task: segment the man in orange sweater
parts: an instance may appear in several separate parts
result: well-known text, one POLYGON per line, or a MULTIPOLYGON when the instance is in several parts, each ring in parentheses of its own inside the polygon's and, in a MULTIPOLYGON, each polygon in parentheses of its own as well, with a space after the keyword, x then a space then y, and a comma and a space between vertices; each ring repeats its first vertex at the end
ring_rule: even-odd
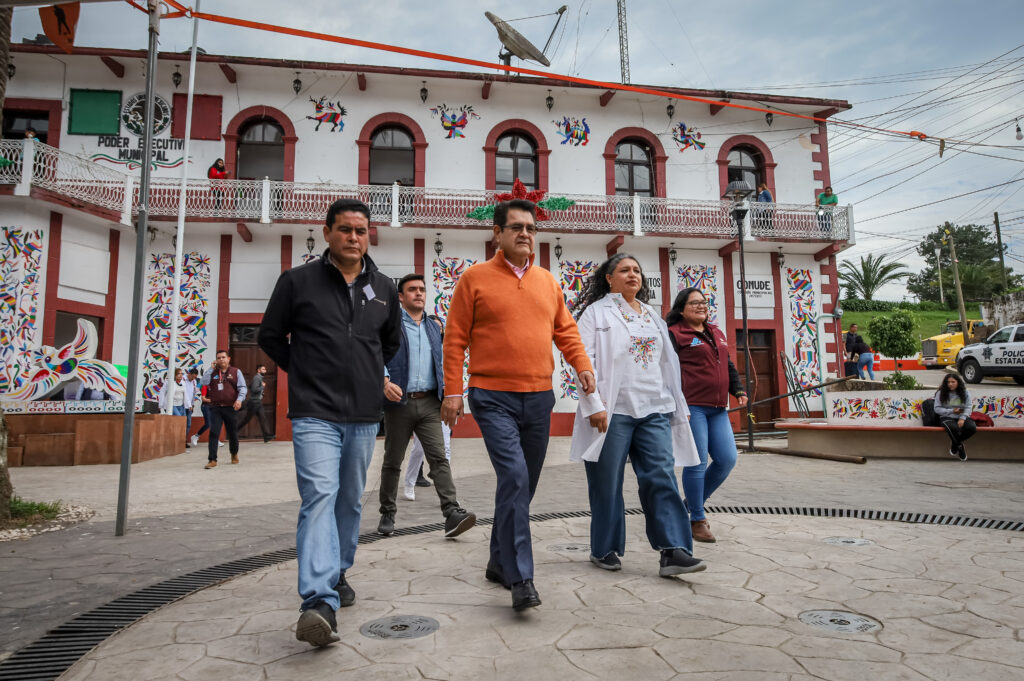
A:
POLYGON ((537 229, 534 204, 523 199, 499 203, 494 212, 494 236, 500 248, 491 260, 471 266, 458 281, 451 303, 444 342, 444 397, 441 418, 452 427, 463 413, 463 365, 466 348, 470 349, 468 400, 497 476, 494 518, 486 578, 511 589, 514 609, 519 611, 542 603, 533 584, 533 561, 528 509, 537 485, 547 449, 551 414, 555 401, 551 380, 554 369, 552 340, 579 375, 582 389, 588 394, 596 388, 593 370, 576 325, 564 303, 561 290, 549 271, 533 265, 537 229))

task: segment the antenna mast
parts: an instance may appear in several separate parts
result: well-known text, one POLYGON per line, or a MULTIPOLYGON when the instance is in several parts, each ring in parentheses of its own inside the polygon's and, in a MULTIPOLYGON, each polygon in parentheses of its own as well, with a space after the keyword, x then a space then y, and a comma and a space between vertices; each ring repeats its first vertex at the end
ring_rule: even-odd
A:
POLYGON ((626 0, 617 0, 618 22, 619 45, 620 57, 621 82, 624 84, 630 84, 630 78, 627 25, 626 6, 626 0))

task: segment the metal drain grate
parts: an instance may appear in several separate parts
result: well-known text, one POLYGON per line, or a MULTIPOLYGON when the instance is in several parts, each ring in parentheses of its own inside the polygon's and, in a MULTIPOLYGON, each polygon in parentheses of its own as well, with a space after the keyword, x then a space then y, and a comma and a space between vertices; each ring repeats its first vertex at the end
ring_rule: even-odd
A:
POLYGON ((548 551, 580 554, 589 553, 591 546, 588 544, 572 543, 564 543, 562 544, 554 544, 546 547, 548 551))
MULTIPOLYGON (((62 624, 0 663, 0 681, 53 681, 91 650, 109 637, 155 610, 200 590, 252 571, 296 559, 295 548, 288 548, 230 562, 175 577, 123 596, 62 624)), ((907 512, 812 507, 744 506, 708 506, 705 511, 713 513, 777 515, 847 518, 956 526, 1024 532, 1024 521, 1016 521, 907 512)), ((589 517, 590 511, 545 512, 531 515, 532 522, 589 517)), ((444 530, 442 522, 395 530, 395 536, 408 536, 444 530)), ((359 535, 359 545, 373 544, 385 538, 375 532, 359 535)), ((493 517, 477 520, 477 526, 493 525, 493 517)), ((642 508, 626 509, 626 515, 642 515, 642 508)))
POLYGON ((828 537, 822 540, 824 543, 832 545, 849 546, 860 546, 875 545, 874 541, 862 538, 854 537, 846 537, 837 536, 833 537, 828 537))
POLYGON ((360 627, 360 633, 368 638, 379 639, 411 639, 426 636, 435 632, 439 629, 439 622, 432 618, 423 616, 399 615, 382 618, 368 622, 360 627))
POLYGON ((801 622, 815 628, 837 633, 869 633, 882 629, 882 623, 868 616, 852 612, 827 610, 812 610, 800 613, 798 617, 801 622))

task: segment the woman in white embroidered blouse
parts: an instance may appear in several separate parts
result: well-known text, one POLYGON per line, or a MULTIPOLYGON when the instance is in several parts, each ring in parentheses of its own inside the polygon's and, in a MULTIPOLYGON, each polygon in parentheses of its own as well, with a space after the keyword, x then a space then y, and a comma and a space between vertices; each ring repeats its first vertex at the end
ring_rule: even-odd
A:
POLYGON ((625 516, 622 492, 625 464, 628 456, 638 479, 640 501, 645 513, 647 534, 651 547, 661 552, 659 575, 668 576, 704 570, 707 565, 692 556, 692 538, 688 513, 681 499, 673 465, 695 465, 699 460, 688 423, 689 412, 682 394, 678 360, 671 347, 666 325, 647 303, 649 292, 639 262, 627 254, 617 254, 597 268, 585 285, 574 310, 582 339, 596 371, 597 389, 590 395, 581 396, 574 427, 570 459, 585 462, 591 510, 591 562, 601 569, 619 570, 625 549, 625 516))

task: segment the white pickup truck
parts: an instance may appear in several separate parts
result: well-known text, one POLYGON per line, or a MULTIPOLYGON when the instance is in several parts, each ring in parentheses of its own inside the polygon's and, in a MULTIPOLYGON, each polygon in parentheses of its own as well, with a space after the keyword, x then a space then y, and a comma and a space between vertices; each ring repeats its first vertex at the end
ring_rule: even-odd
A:
POLYGON ((980 382, 985 377, 1012 377, 1019 385, 1024 385, 1024 324, 1002 327, 982 342, 969 345, 963 348, 958 357, 957 367, 966 382, 974 384, 980 382))

